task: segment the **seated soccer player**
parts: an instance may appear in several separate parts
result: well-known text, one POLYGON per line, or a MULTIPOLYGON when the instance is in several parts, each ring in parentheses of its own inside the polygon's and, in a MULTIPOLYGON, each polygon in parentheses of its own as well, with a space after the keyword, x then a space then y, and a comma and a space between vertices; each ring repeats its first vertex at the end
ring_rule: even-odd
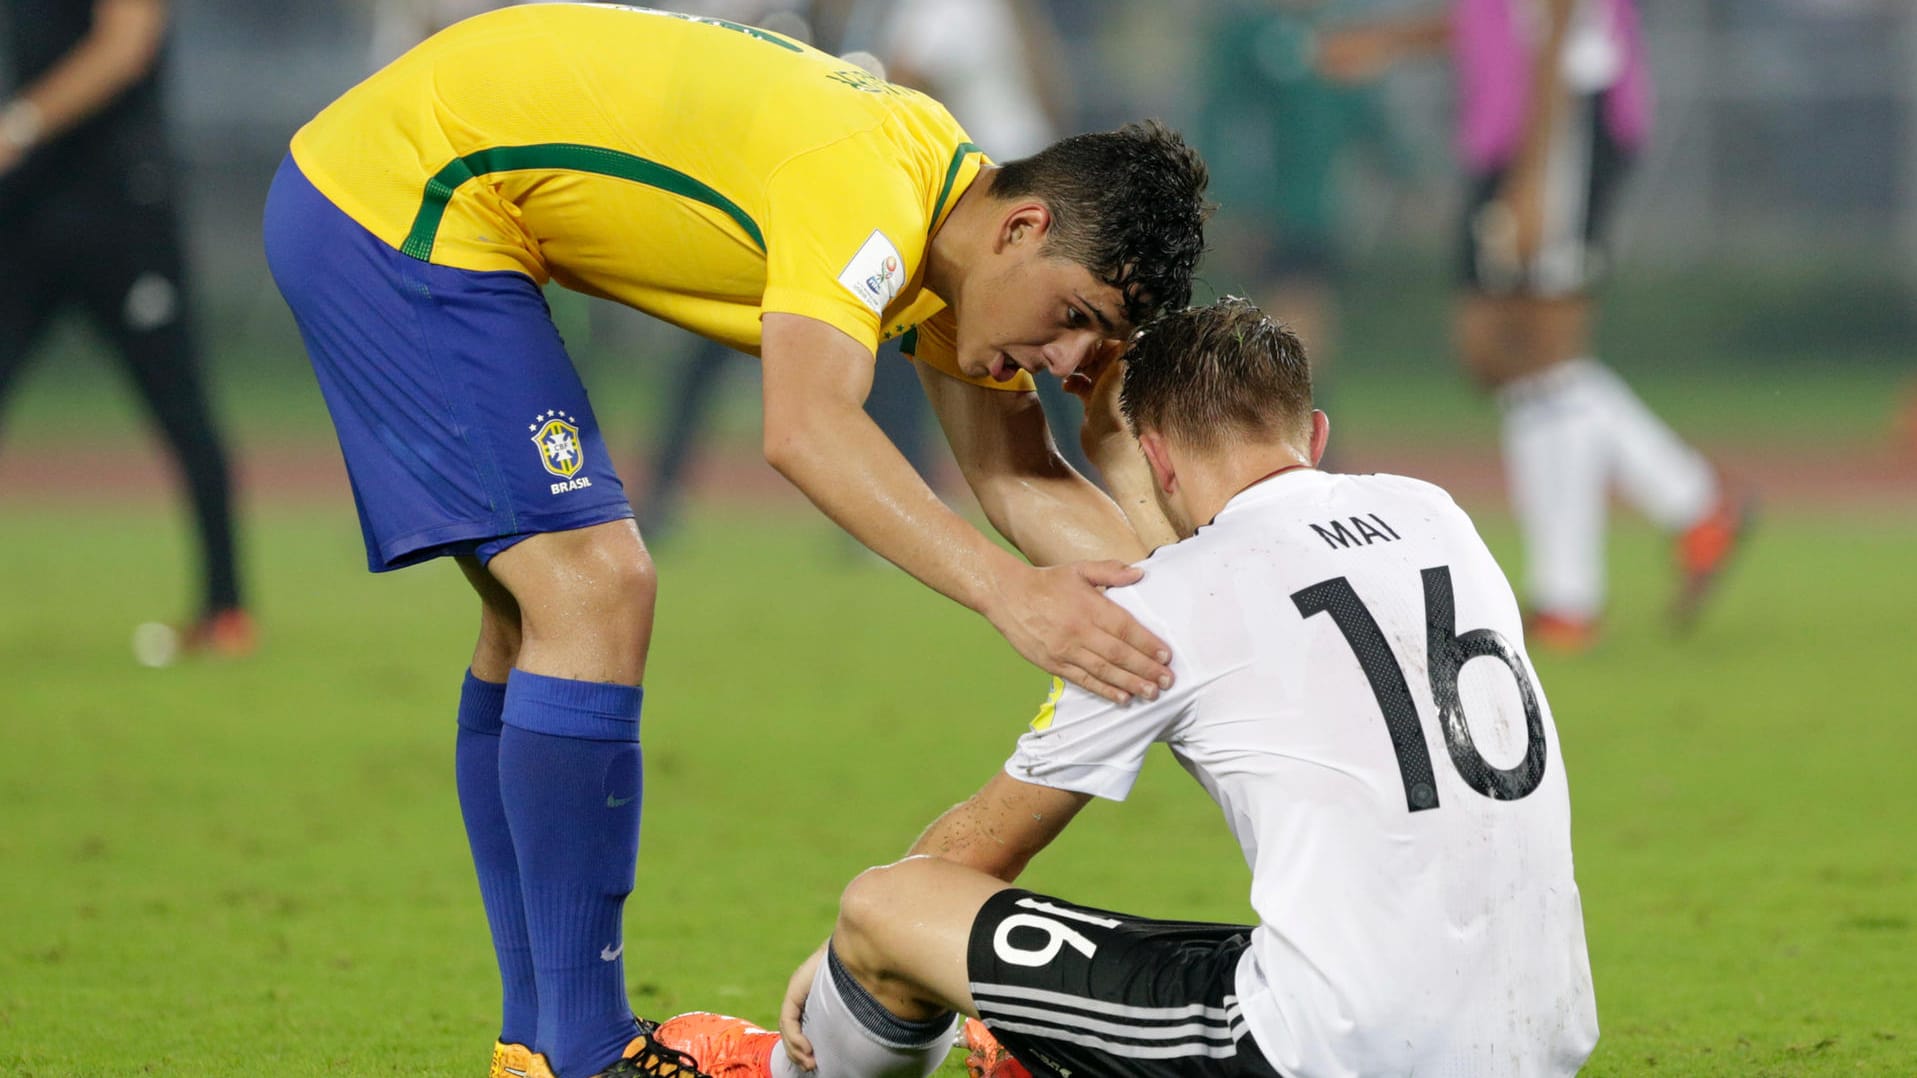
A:
POLYGON ((973 1074, 1071 1076, 1557 1075, 1574 1073, 1596 1044, 1596 1014, 1571 854, 1567 784, 1552 717, 1525 651, 1518 603, 1470 520, 1441 489, 1409 478, 1317 472, 1329 427, 1312 405, 1306 362, 1295 336, 1240 300, 1161 317, 1128 347, 1117 401, 1137 443, 1118 438, 1109 370, 1094 392, 1086 441, 1143 533, 1167 528, 1182 539, 1147 558, 1143 580, 1110 594, 1175 647, 1176 684, 1157 699, 1121 707, 1057 682, 1003 770, 929 827, 904 861, 864 872, 847 887, 831 940, 793 976, 777 1033, 714 1014, 681 1015, 659 1026, 658 1039, 717 1077, 923 1078, 938 1066, 964 1013, 973 1074), (1151 745, 1162 741, 1219 805, 1252 870, 1252 926, 1152 920, 1020 890, 1012 882, 1094 796, 1125 798, 1151 745))

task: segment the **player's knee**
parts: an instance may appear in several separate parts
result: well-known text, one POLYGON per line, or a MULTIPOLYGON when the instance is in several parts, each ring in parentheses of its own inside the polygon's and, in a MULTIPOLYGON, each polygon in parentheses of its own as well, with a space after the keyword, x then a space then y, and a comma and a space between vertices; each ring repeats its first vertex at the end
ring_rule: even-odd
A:
POLYGON ((881 924, 886 913, 891 888, 890 865, 866 870, 852 880, 842 892, 838 920, 838 931, 865 936, 871 935, 881 924))
POLYGON ((1466 320, 1459 328, 1455 340, 1456 353, 1461 367, 1475 385, 1484 390, 1493 390, 1505 382, 1509 365, 1505 336, 1493 325, 1466 320))
POLYGON ((1473 294, 1466 297, 1459 308, 1454 326, 1453 343, 1461 368, 1480 389, 1491 391, 1507 383, 1526 363, 1530 346, 1527 338, 1524 300, 1520 297, 1473 294))
POLYGON ((585 529, 538 535, 500 554, 487 568, 510 592, 516 602, 524 632, 521 660, 535 664, 527 668, 580 679, 637 684, 643 680, 654 615, 657 585, 655 568, 630 520, 585 529))
POLYGON ((893 919, 910 906, 904 899, 911 862, 870 868, 853 879, 841 895, 839 914, 833 937, 835 953, 855 973, 880 973, 883 967, 884 940, 893 919))
POLYGON ((558 605, 569 614, 584 613, 595 618, 617 622, 649 621, 658 595, 656 568, 634 530, 628 529, 606 529, 589 535, 582 534, 562 553, 563 565, 545 579, 546 606, 558 605))
POLYGON ((620 608, 621 614, 649 619, 656 604, 658 586, 656 568, 645 548, 635 542, 607 551, 599 567, 598 575, 602 583, 600 594, 620 608))

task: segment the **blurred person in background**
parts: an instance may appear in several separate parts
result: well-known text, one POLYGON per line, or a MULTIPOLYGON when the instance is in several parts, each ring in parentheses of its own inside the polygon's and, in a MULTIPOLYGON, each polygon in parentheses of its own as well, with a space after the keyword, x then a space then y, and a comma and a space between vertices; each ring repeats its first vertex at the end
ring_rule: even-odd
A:
MULTIPOLYGON (((889 80, 924 91, 946 105, 977 143, 998 161, 1034 154, 1057 138, 1064 118, 1073 112, 1069 75, 1059 59, 1065 51, 1043 4, 1005 0, 900 0, 885 5, 863 0, 853 8, 852 25, 874 21, 869 12, 884 11, 877 33, 877 53, 889 80)), ((1053 430, 1066 433, 1055 440, 1062 455, 1082 474, 1096 477, 1097 471, 1081 449, 1075 434, 1083 419, 1083 406, 1050 375, 1037 375, 1037 391, 1053 430)), ((922 417, 925 409, 916 392, 896 392, 885 399, 887 409, 922 417)))
POLYGON ((1614 483, 1633 506, 1674 537, 1679 580, 1671 611, 1675 626, 1688 629, 1748 527, 1750 497, 1727 486, 1703 456, 1655 416, 1615 372, 1592 356, 1592 285, 1606 264, 1600 238, 1625 172, 1648 139, 1651 118, 1649 79, 1634 0, 1453 0, 1446 9, 1353 27, 1324 38, 1320 69, 1346 82, 1372 78, 1402 55, 1450 48, 1458 74, 1459 148, 1468 175, 1469 201, 1463 221, 1463 284, 1455 331, 1462 361, 1476 381, 1494 391, 1502 416, 1507 484, 1526 554, 1526 588, 1534 641, 1553 650, 1578 653, 1594 644, 1605 597, 1604 549, 1608 491, 1614 483))
POLYGON ((84 313, 122 362, 183 474, 202 550, 200 604, 180 640, 187 652, 232 657, 254 650, 257 630, 244 608, 236 565, 230 470, 202 374, 199 346, 189 322, 190 286, 175 205, 176 175, 167 142, 160 64, 169 21, 165 0, 0 0, 0 21, 13 80, 0 114, 0 405, 54 317, 72 306, 84 313))
POLYGON ((1308 345, 1318 396, 1326 398, 1325 374, 1338 345, 1339 234, 1346 221, 1341 173, 1352 149, 1375 148, 1394 173, 1410 171, 1409 156, 1390 132, 1376 85, 1337 83, 1319 74, 1313 58, 1320 31, 1378 11, 1380 0, 1235 0, 1216 6, 1204 36, 1204 78, 1194 141, 1213 168, 1212 194, 1219 207, 1210 278, 1215 288, 1253 294, 1308 345))

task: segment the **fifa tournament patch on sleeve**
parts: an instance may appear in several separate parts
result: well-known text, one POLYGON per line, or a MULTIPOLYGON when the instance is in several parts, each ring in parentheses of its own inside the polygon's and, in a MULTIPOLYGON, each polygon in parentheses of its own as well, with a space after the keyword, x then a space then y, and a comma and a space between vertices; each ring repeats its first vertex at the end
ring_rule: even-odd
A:
POLYGON ((887 305, 898 296, 905 282, 902 258, 894 244, 876 228, 836 279, 876 315, 882 315, 887 305))

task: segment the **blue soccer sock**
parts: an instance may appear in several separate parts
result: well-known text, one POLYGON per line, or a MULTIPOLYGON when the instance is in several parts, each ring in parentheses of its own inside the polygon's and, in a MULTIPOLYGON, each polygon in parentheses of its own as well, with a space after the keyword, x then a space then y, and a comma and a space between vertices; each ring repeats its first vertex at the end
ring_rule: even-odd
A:
POLYGON ((536 1032, 537 996, 515 849, 500 795, 499 753, 506 685, 481 681, 467 671, 458 712, 455 771, 459 801, 501 977, 503 999, 500 1041, 530 1045, 536 1032))
POLYGON ((618 1059, 637 1031, 626 992, 623 958, 622 912, 635 877, 641 813, 642 769, 638 739, 642 692, 638 687, 553 678, 514 669, 508 679, 500 753, 500 789, 513 837, 537 983, 538 1015, 534 1048, 546 1054, 556 1074, 568 1078, 594 1074, 618 1059))

